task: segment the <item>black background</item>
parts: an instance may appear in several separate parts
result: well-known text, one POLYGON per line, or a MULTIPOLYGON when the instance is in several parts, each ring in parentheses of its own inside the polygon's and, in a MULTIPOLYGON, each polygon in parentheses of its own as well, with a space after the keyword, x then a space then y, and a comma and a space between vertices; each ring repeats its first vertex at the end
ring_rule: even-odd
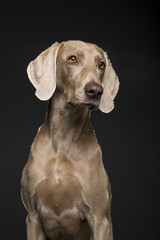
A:
POLYGON ((1 114, 1 125, 0 132, 1 136, 0 185, 0 225, 1 229, 0 234, 1 239, 26 239, 26 233, 25 218, 27 213, 21 201, 20 190, 21 172, 27 160, 30 147, 38 128, 43 122, 47 104, 37 99, 34 95, 35 90, 29 81, 26 72, 27 65, 32 60, 42 51, 56 41, 73 40, 80 40, 94 43, 106 50, 120 80, 120 89, 115 101, 115 108, 110 114, 105 114, 98 111, 92 113, 91 120, 103 152, 103 159, 111 182, 113 195, 112 208, 112 217, 115 240, 140 240, 147 239, 154 240, 159 239, 158 227, 159 223, 159 186, 158 139, 159 115, 158 111, 159 77, 159 58, 157 6, 153 2, 127 1, 99 1, 90 3, 74 1, 59 1, 57 5, 54 1, 48 2, 33 4, 0 4, 0 74, 1 88, 0 92, 1 114))

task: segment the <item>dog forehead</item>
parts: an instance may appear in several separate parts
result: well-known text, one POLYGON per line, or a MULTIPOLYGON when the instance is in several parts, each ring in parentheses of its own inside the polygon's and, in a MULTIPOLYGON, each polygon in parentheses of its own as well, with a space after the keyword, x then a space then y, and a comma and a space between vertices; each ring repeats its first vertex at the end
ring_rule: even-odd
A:
POLYGON ((103 50, 96 45, 94 44, 81 41, 77 40, 72 40, 74 41, 67 41, 62 43, 61 52, 63 55, 76 54, 91 57, 99 56, 100 57, 104 57, 104 53, 103 50))

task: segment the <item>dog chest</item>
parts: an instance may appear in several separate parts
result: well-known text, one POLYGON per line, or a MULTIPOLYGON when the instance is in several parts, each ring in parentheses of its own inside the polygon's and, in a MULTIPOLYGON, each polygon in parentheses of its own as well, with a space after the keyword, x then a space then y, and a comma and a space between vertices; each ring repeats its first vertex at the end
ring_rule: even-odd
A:
POLYGON ((64 211, 71 208, 75 205, 75 203, 82 200, 81 193, 81 188, 80 184, 78 180, 75 176, 66 175, 58 178, 58 180, 54 177, 43 180, 37 187, 35 191, 35 195, 38 200, 38 201, 42 202, 45 206, 49 208, 58 216, 64 211))
POLYGON ((78 180, 75 176, 66 175, 58 178, 57 182, 54 177, 43 180, 37 187, 36 189, 34 198, 36 198, 37 206, 39 214, 45 230, 48 236, 52 239, 52 233, 53 235, 53 239, 55 239, 55 236, 61 236, 65 235, 71 236, 76 234, 82 229, 84 224, 86 224, 85 217, 85 207, 82 199, 81 192, 81 188, 80 184, 78 180))

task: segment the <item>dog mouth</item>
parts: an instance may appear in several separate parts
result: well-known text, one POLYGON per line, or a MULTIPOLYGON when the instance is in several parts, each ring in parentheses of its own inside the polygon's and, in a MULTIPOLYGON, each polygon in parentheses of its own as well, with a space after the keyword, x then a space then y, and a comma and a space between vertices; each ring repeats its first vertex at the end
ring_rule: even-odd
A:
POLYGON ((100 107, 99 106, 101 100, 101 96, 96 97, 92 96, 94 97, 87 96, 84 94, 74 94, 74 96, 70 97, 67 102, 69 102, 67 103, 71 106, 82 106, 86 107, 90 110, 96 110, 100 107))
POLYGON ((79 105, 87 107, 89 110, 97 110, 99 106, 100 100, 97 100, 95 99, 91 101, 74 101, 76 102, 68 101, 68 103, 72 106, 79 106, 77 105, 81 106, 79 105))
POLYGON ((87 102, 81 103, 84 105, 90 109, 90 110, 94 110, 98 109, 99 105, 99 103, 100 101, 95 100, 97 101, 93 100, 92 102, 87 102))

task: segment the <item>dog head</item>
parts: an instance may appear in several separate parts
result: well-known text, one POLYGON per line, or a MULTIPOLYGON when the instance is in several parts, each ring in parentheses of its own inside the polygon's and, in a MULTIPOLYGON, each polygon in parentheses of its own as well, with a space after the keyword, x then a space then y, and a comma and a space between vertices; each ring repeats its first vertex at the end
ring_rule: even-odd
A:
POLYGON ((66 41, 68 42, 55 43, 50 47, 46 50, 41 53, 35 60, 30 63, 27 69, 28 75, 30 80, 36 89, 36 95, 39 99, 43 100, 47 100, 51 98, 55 91, 56 87, 63 91, 66 95, 69 103, 73 105, 82 104, 86 106, 91 109, 96 109, 99 107, 101 111, 109 113, 114 107, 114 99, 118 91, 119 85, 119 81, 117 76, 108 58, 106 53, 100 48, 96 45, 79 41, 66 41))

